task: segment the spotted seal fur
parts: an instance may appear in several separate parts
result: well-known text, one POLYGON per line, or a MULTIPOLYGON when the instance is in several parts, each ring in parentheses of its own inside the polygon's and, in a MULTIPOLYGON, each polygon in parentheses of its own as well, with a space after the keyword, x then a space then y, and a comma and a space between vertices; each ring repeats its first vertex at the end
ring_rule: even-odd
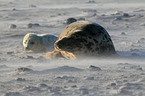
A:
POLYGON ((101 25, 93 23, 86 21, 77 21, 67 26, 60 34, 57 41, 55 42, 54 46, 55 48, 53 52, 48 52, 45 56, 45 57, 50 59, 54 58, 63 57, 68 59, 72 59, 73 60, 80 57, 97 56, 95 57, 106 56, 110 56, 117 53, 116 52, 113 43, 109 34, 108 33, 101 25))

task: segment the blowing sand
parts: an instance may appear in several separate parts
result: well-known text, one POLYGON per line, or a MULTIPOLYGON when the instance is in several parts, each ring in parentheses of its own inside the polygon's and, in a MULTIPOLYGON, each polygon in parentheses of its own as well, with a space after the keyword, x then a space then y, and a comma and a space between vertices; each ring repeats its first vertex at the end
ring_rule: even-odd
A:
POLYGON ((127 96, 145 96, 145 29, 145 0, 131 0, 127 1, 121 0, 98 0, 94 1, 80 0, 0 0, 0 67, 0 96, 127 96), (57 36, 61 33, 60 32, 68 25, 65 22, 67 18, 75 18, 78 20, 83 19, 97 23, 103 26, 109 33, 115 46, 117 52, 120 58, 86 58, 79 60, 74 61, 62 60, 46 60, 42 57, 46 53, 23 53, 22 42, 24 35, 28 33, 51 34, 57 36), (36 24, 40 26, 34 26, 28 27, 29 24, 36 24))

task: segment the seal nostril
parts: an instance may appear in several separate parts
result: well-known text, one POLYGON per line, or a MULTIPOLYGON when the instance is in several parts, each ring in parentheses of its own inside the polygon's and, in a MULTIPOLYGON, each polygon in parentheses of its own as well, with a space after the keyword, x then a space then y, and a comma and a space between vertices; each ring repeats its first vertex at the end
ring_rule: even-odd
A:
POLYGON ((27 50, 30 48, 26 47, 23 49, 27 50))

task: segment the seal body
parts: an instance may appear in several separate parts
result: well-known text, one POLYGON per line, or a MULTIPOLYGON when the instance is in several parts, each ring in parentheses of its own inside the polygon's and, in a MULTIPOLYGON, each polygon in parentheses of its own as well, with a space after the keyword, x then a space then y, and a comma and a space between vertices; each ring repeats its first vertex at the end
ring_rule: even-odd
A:
POLYGON ((25 35, 23 41, 23 46, 25 51, 38 52, 43 52, 50 51, 54 50, 54 44, 57 39, 57 37, 53 35, 47 34, 39 34, 33 33, 29 33, 25 35))
POLYGON ((108 56, 112 55, 116 53, 113 43, 110 36, 106 30, 101 26, 97 24, 86 21, 77 21, 79 22, 75 22, 67 26, 60 34, 57 41, 55 42, 54 47, 55 45, 55 50, 46 54, 46 58, 56 58, 57 56, 61 56, 66 58, 69 59, 75 59, 80 57, 89 56, 89 57, 92 56, 108 56))

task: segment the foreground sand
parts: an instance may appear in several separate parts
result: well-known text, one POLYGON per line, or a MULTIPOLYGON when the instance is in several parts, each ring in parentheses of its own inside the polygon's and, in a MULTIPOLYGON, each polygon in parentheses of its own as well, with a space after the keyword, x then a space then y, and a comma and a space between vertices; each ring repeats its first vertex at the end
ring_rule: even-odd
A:
POLYGON ((106 1, 98 0, 94 3, 89 3, 85 0, 40 0, 0 0, 0 43, 0 96, 122 96, 126 95, 131 96, 145 96, 145 59, 145 15, 145 1, 143 0, 136 1, 134 0, 124 2, 119 0, 110 0, 106 1), (120 55, 120 58, 103 58, 99 59, 93 58, 88 58, 83 60, 70 61, 58 60, 54 61, 48 60, 43 59, 42 57, 45 53, 30 54, 22 53, 22 41, 25 34, 30 32, 41 33, 49 33, 58 36, 65 27, 64 21, 69 17, 73 17, 77 19, 84 18, 89 21, 95 22, 104 26, 111 36, 118 54, 120 55), (32 28, 28 27, 28 23, 36 23, 41 26, 33 26, 32 28), (16 29, 13 25, 12 24, 16 25, 16 29), (92 67, 91 65, 95 66, 97 67, 92 67))

